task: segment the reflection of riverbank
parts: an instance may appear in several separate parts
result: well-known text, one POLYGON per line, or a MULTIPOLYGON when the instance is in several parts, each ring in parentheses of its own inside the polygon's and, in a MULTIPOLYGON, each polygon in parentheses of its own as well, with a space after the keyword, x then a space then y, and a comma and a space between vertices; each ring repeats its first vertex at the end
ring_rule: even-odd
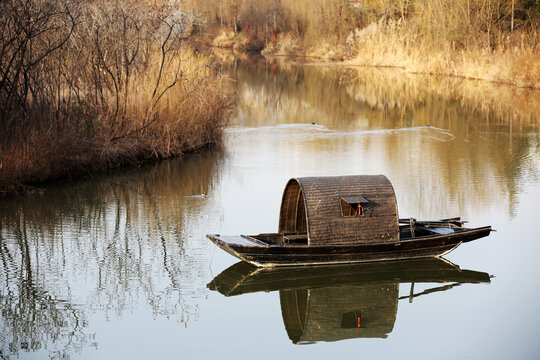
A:
POLYGON ((138 169, 122 171, 73 184, 61 183, 48 187, 45 193, 4 200, 0 206, 0 297, 1 323, 0 353, 5 356, 22 352, 52 349, 62 357, 88 346, 99 346, 87 329, 95 318, 95 311, 107 319, 131 313, 141 307, 149 308, 153 315, 175 318, 184 325, 198 316, 197 302, 206 291, 201 277, 208 271, 209 254, 207 241, 192 234, 197 233, 203 218, 214 223, 220 219, 220 209, 210 206, 216 179, 224 155, 218 151, 210 150, 181 159, 174 159, 138 169), (206 197, 195 196, 208 193, 206 197))
POLYGON ((475 204, 476 210, 497 207, 505 208, 512 217, 515 212, 518 194, 523 191, 525 179, 540 179, 540 161, 538 149, 540 145, 540 101, 536 91, 496 85, 473 81, 406 74, 395 70, 357 68, 349 69, 333 66, 326 67, 279 62, 257 57, 234 61, 228 65, 229 71, 236 80, 239 93, 238 111, 234 120, 236 127, 228 131, 235 138, 255 146, 271 143, 279 158, 292 157, 291 161, 307 164, 314 161, 313 154, 317 154, 318 165, 328 160, 335 167, 348 170, 352 174, 364 173, 367 164, 377 164, 376 172, 388 175, 396 187, 402 215, 430 216, 433 212, 443 216, 468 215, 472 212, 469 204, 475 204))
MULTIPOLYGON (((239 89, 244 96, 239 96, 241 103, 269 100, 282 101, 287 119, 297 119, 288 123, 301 122, 298 116, 303 112, 295 111, 304 100, 307 108, 315 105, 324 117, 334 115, 342 106, 344 115, 358 109, 362 104, 375 112, 383 110, 398 110, 402 118, 406 118, 409 111, 432 105, 434 101, 443 101, 451 104, 451 110, 480 116, 493 125, 511 124, 518 129, 531 124, 537 126, 540 119, 540 98, 537 90, 527 89, 463 79, 404 73, 398 69, 384 69, 357 67, 344 67, 332 65, 303 64, 285 59, 268 59, 258 56, 235 56, 229 53, 216 51, 225 67, 239 83, 239 89), (357 102, 351 104, 351 98, 357 102), (247 83, 249 88, 242 87, 247 83)), ((441 119, 433 118, 431 124, 436 125, 433 121, 440 123, 441 119)), ((332 116, 335 122, 345 119, 332 116)))
POLYGON ((437 258, 428 259, 366 263, 362 264, 314 267, 280 268, 257 268, 243 262, 237 263, 224 271, 208 284, 209 288, 228 296, 263 291, 279 291, 283 321, 289 338, 295 343, 307 343, 321 341, 334 341, 353 338, 385 338, 392 332, 397 315, 399 299, 408 299, 411 303, 414 298, 436 292, 446 291, 466 283, 490 283, 490 277, 487 273, 461 269, 457 266, 445 260, 437 258), (419 292, 414 291, 414 283, 444 283, 419 292), (408 296, 399 297, 399 284, 411 283, 411 290, 408 296))

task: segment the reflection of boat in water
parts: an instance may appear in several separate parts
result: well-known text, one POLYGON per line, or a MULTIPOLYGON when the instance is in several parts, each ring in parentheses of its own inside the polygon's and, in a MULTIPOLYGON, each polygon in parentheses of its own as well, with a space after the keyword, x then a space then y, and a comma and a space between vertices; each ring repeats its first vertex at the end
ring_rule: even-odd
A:
POLYGON ((399 220, 396 199, 391 182, 384 175, 373 176, 312 177, 291 179, 286 185, 282 200, 278 233, 246 236, 236 236, 206 235, 216 245, 234 256, 258 266, 283 266, 332 264, 404 259, 441 256, 451 251, 461 244, 490 235, 491 226, 467 229, 463 227, 464 222, 457 218, 433 221, 399 220))
POLYGON ((301 267, 258 268, 244 262, 240 262, 226 269, 208 284, 209 289, 218 291, 226 296, 231 296, 262 291, 279 291, 283 320, 290 339, 295 343, 304 343, 318 341, 334 341, 352 338, 384 338, 392 331, 396 319, 398 300, 403 299, 412 299, 426 294, 447 290, 464 283, 490 283, 490 277, 487 273, 461 269, 457 266, 443 259, 437 258, 365 263, 350 265, 344 265, 301 267), (446 283, 414 294, 414 283, 446 283), (399 297, 399 287, 400 283, 411 283, 411 293, 406 296, 399 297))

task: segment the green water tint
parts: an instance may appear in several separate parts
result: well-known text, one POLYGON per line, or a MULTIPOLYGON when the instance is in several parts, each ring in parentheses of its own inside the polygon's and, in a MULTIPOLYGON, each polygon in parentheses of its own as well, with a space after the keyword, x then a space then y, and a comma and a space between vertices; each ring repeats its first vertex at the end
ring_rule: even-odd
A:
POLYGON ((393 70, 307 65, 255 59, 245 59, 224 65, 238 91, 238 103, 231 127, 226 130, 223 147, 178 159, 71 182, 55 182, 28 196, 1 200, 0 205, 0 352, 3 357, 137 358, 206 357, 272 358, 354 356, 391 357, 490 358, 535 358, 540 352, 536 339, 539 311, 533 299, 539 296, 540 273, 535 254, 540 250, 535 227, 540 196, 540 141, 538 92, 464 80, 410 75, 393 70), (395 187, 400 217, 428 219, 461 216, 471 221, 471 226, 491 225, 498 231, 487 238, 460 247, 447 258, 460 267, 452 267, 451 274, 481 274, 482 280, 462 281, 450 277, 406 278, 407 274, 418 270, 418 264, 392 270, 391 277, 365 278, 371 272, 345 266, 345 274, 355 273, 355 282, 342 284, 343 272, 324 272, 331 283, 304 283, 309 273, 280 276, 264 273, 263 289, 228 298, 206 287, 215 277, 237 261, 204 239, 207 232, 233 235, 276 231, 282 192, 290 177, 381 173, 387 175, 395 187), (297 312, 308 328, 283 319, 283 306, 290 310, 291 303, 304 310, 324 304, 314 318, 309 310, 297 312), (356 330, 359 315, 361 323, 376 330, 356 330), (285 281, 288 286, 268 286, 268 281, 285 281), (331 326, 317 330, 316 319, 331 326), (328 303, 342 304, 328 309, 328 303))

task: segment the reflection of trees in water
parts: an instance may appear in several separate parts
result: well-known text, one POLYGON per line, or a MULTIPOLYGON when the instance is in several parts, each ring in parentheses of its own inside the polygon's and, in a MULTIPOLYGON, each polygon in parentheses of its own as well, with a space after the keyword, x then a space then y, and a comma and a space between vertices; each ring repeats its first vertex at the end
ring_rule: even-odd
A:
POLYGON ((339 153, 356 153, 358 162, 386 160, 379 165, 397 187, 407 193, 400 202, 420 216, 442 213, 453 216, 457 212, 466 216, 466 203, 484 206, 503 206, 512 214, 517 204, 517 196, 528 181, 540 179, 539 160, 540 135, 538 128, 540 105, 538 91, 445 77, 411 75, 395 70, 361 68, 351 69, 329 66, 324 67, 309 65, 283 65, 275 61, 243 59, 230 65, 231 72, 237 79, 239 94, 239 118, 245 126, 291 123, 316 123, 327 127, 331 132, 310 133, 295 146, 309 154, 322 149, 339 153), (411 131, 383 132, 377 130, 404 128, 411 131))
POLYGON ((247 58, 240 61, 236 61, 228 65, 229 70, 237 81, 238 99, 238 112, 247 126, 256 126, 286 123, 310 123, 314 121, 332 128, 339 127, 350 128, 355 106, 352 102, 344 84, 351 78, 352 72, 333 67, 300 66, 285 62, 281 63, 274 60, 256 60, 247 58))
POLYGON ((312 122, 313 114, 323 124, 332 128, 348 128, 357 120, 370 128, 400 126, 413 126, 412 121, 418 121, 413 112, 436 112, 444 117, 430 117, 428 124, 449 129, 458 126, 465 130, 474 127, 490 130, 512 127, 516 132, 538 123, 540 111, 539 91, 457 78, 420 75, 403 73, 399 70, 358 67, 352 68, 332 66, 303 65, 260 58, 244 58, 226 62, 225 67, 237 81, 241 111, 254 111, 258 116, 250 120, 259 121, 258 125, 268 125, 268 119, 260 115, 272 107, 279 108, 283 116, 276 122, 287 123, 312 122), (471 114, 467 120, 457 115, 471 114), (307 114, 300 110, 308 110, 307 114))
POLYGON ((1 310, 0 333, 0 358, 6 358, 11 354, 17 354, 21 351, 36 351, 46 347, 50 353, 51 358, 65 358, 68 353, 81 350, 82 345, 91 343, 93 337, 85 332, 86 318, 84 311, 61 296, 67 295, 48 291, 46 286, 33 277, 34 267, 30 260, 31 256, 29 243, 27 238, 19 231, 20 236, 17 248, 8 246, 4 237, 0 235, 0 257, 5 274, 1 277, 3 285, 0 291, 0 306, 1 310))
POLYGON ((187 326, 187 322, 198 315, 197 302, 206 292, 203 279, 208 269, 207 241, 197 235, 201 219, 206 212, 214 220, 220 218, 219 209, 207 205, 210 198, 186 197, 212 191, 217 169, 222 159, 222 153, 210 150, 186 158, 166 161, 156 165, 109 175, 71 185, 61 184, 44 193, 5 201, 0 209, 0 244, 1 322, 0 352, 2 356, 46 348, 53 355, 64 357, 88 344, 92 345, 93 336, 84 332, 90 312, 101 312, 107 318, 118 316, 142 306, 149 307, 155 316, 175 317, 187 326))

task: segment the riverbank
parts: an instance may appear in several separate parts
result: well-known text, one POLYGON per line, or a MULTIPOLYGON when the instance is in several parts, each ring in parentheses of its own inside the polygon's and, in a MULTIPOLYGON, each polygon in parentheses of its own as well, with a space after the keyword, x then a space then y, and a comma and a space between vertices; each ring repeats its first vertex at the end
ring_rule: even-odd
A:
MULTIPOLYGON (((410 41, 419 38, 413 34, 408 34, 403 25, 395 23, 391 24, 375 23, 351 34, 346 44, 333 44, 324 41, 313 45, 304 45, 301 40, 290 34, 278 34, 276 41, 265 44, 259 41, 252 42, 241 33, 235 35, 232 31, 221 30, 211 43, 214 47, 231 49, 237 52, 254 52, 269 57, 282 57, 301 58, 307 61, 329 63, 350 66, 379 67, 389 67, 400 68, 409 73, 438 75, 479 80, 525 88, 540 89, 540 46, 520 43, 525 37, 517 33, 507 40, 507 44, 499 46, 495 49, 479 47, 466 48, 455 48, 451 43, 434 46, 421 40, 410 41)), ((529 44, 539 41, 528 39, 529 44)))
POLYGON ((274 2, 262 1, 224 1, 218 4, 214 2, 186 2, 196 11, 201 11, 213 46, 233 49, 239 52, 259 52, 266 56, 289 56, 348 65, 384 67, 399 67, 410 73, 433 74, 481 80, 507 84, 519 87, 540 89, 540 2, 502 0, 495 2, 480 0, 461 0, 449 2, 441 0, 382 1, 304 0, 274 2))
POLYGON ((460 46, 455 41, 444 39, 437 41, 431 40, 422 35, 410 24, 406 22, 394 21, 384 22, 380 21, 372 24, 361 30, 356 30, 347 41, 357 50, 346 62, 353 65, 388 67, 399 67, 411 73, 442 75, 513 85, 519 87, 540 89, 540 39, 536 31, 529 33, 522 31, 518 31, 501 35, 494 45, 473 43, 468 46, 460 46))
POLYGON ((222 130, 227 123, 234 96, 228 79, 222 76, 212 57, 199 53, 186 42, 194 33, 192 18, 173 6, 157 6, 129 0, 118 2, 96 1, 91 4, 69 1, 42 7, 38 1, 1 3, 0 24, 7 31, 1 40, 3 77, 0 83, 0 196, 23 193, 44 182, 60 178, 87 175, 113 168, 177 156, 220 142, 222 130))

